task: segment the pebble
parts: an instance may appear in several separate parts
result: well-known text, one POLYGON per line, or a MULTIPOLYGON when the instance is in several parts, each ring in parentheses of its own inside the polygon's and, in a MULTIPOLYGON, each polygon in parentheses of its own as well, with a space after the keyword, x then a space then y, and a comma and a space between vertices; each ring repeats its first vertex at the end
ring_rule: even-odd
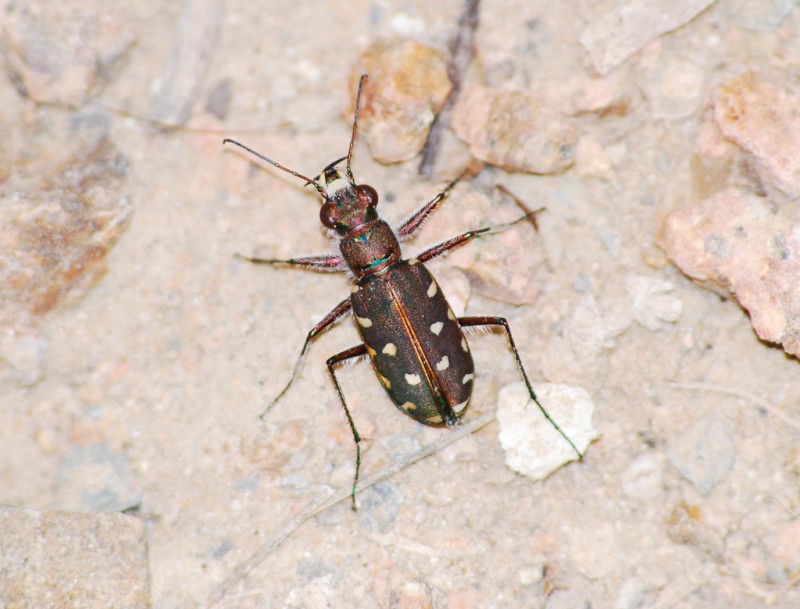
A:
POLYGON ((331 599, 335 594, 332 584, 334 576, 329 574, 314 579, 304 585, 295 587, 290 590, 284 601, 284 607, 310 609, 328 609, 332 606, 331 599))
POLYGON ((26 6, 11 7, 4 13, 5 57, 8 68, 27 96, 41 103, 71 106, 80 103, 99 83, 114 77, 124 58, 136 42, 137 34, 134 27, 110 14, 66 5, 55 4, 47 7, 48 18, 44 18, 34 10, 25 10, 26 6))
POLYGON ((643 326, 653 331, 665 328, 668 324, 678 322, 683 310, 683 303, 674 293, 675 288, 674 284, 668 281, 640 275, 633 275, 627 278, 627 286, 633 318, 643 326))
POLYGON ((455 104, 451 126, 459 137, 469 144, 471 152, 478 159, 509 171, 520 171, 539 174, 549 174, 562 172, 573 164, 578 136, 577 127, 530 93, 477 86, 464 91, 455 104))
POLYGON ((135 483, 127 461, 121 456, 113 452, 105 444, 95 444, 87 446, 79 446, 70 453, 62 464, 57 475, 54 503, 57 508, 62 510, 86 512, 119 512, 138 506, 142 500, 142 491, 135 483))
POLYGON ((800 106, 800 91, 789 85, 789 75, 783 79, 773 79, 752 71, 720 84, 714 91, 712 105, 714 119, 723 136, 737 145, 745 156, 745 161, 758 175, 750 179, 756 180, 756 190, 764 190, 777 201, 785 197, 795 202, 800 196, 800 114, 797 110, 800 106))
POLYGON ((752 30, 772 30, 778 27, 797 5, 796 0, 729 0, 727 4, 732 17, 741 27, 752 30))
MULTIPOLYGON (((502 388, 498 396, 497 417, 500 427, 498 437, 505 454, 506 465, 512 470, 533 480, 542 480, 567 463, 577 459, 575 452, 530 399, 525 383, 515 383, 502 388)), ((582 454, 598 434, 592 422, 594 407, 591 397, 585 389, 566 385, 542 383, 536 386, 536 392, 540 402, 582 454)))
POLYGON ((27 387, 34 385, 43 378, 46 367, 47 340, 42 334, 34 329, 20 331, 11 331, 0 336, 0 359, 9 366, 13 373, 15 380, 21 385, 27 387))
POLYGON ((411 159, 419 154, 424 146, 431 126, 437 113, 441 110, 452 88, 447 72, 447 58, 439 49, 410 40, 398 38, 378 41, 367 48, 356 63, 351 73, 352 102, 346 118, 351 121, 358 81, 363 73, 370 75, 362 91, 359 121, 359 136, 366 141, 374 158, 383 163, 395 163, 411 159))
POLYGON ((400 508, 404 502, 402 493, 396 484, 391 481, 383 481, 357 494, 356 498, 359 506, 358 516, 362 529, 369 532, 384 533, 391 527, 397 518, 400 508))
MULTIPOLYGON (((0 193, 0 288, 4 296, 0 301, 0 327, 34 327, 41 316, 84 295, 105 272, 105 259, 129 224, 135 208, 127 195, 128 161, 106 136, 108 125, 100 114, 73 115, 67 132, 42 128, 43 136, 37 132, 25 134, 26 150, 7 151, 11 172, 0 193)), ((16 370, 18 380, 23 384, 34 384, 45 372, 45 341, 32 333, 3 340, 0 349, 16 370)))
POLYGON ((638 83, 647 97, 650 104, 652 118, 659 120, 682 120, 701 109, 703 97, 706 93, 705 86, 705 70, 695 62, 670 57, 652 66, 644 66, 637 79, 638 83))
POLYGON ((622 490, 628 497, 643 501, 653 500, 659 497, 663 491, 664 465, 663 460, 659 455, 652 453, 645 453, 634 459, 628 466, 622 476, 622 490))
POLYGON ((636 578, 629 578, 624 581, 617 592, 617 598, 615 604, 616 609, 635 609, 644 603, 646 596, 646 591, 641 581, 636 578))
POLYGON ((709 415, 694 424, 679 437, 671 447, 668 453, 669 460, 682 476, 692 483, 702 495, 708 495, 716 485, 725 479, 733 467, 736 459, 736 446, 731 432, 726 422, 715 415, 709 415))
POLYGON ((714 0, 630 0, 626 2, 611 3, 612 8, 598 18, 592 18, 580 37, 580 41, 588 53, 591 62, 595 70, 603 76, 621 64, 632 55, 660 36, 683 26, 716 1, 714 0))

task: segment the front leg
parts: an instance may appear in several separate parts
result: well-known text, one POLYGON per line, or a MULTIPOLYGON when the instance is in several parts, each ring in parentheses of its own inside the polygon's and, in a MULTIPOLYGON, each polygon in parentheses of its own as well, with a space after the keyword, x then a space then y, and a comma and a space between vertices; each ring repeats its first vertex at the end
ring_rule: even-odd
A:
POLYGON ((328 272, 338 272, 345 271, 347 268, 345 261, 341 256, 331 255, 316 255, 294 258, 286 260, 261 258, 255 257, 248 257, 236 254, 237 258, 256 264, 283 265, 297 267, 310 270, 328 272))
POLYGON ((530 218, 535 218, 535 216, 541 209, 528 213, 509 223, 487 227, 465 232, 444 242, 432 246, 417 255, 416 259, 423 263, 427 261, 442 255, 474 239, 484 236, 500 232, 530 218))
POLYGON ((399 240, 403 241, 414 235, 421 227, 427 218, 447 196, 452 189, 456 186, 466 173, 460 175, 448 184, 443 191, 438 194, 430 201, 417 210, 401 224, 397 231, 399 240))

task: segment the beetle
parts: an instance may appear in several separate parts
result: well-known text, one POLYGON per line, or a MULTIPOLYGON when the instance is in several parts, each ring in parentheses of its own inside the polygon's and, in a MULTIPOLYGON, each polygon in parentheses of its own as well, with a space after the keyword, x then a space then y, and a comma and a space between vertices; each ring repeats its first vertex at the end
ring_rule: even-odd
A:
POLYGON ((527 214, 512 223, 468 231, 427 249, 410 259, 401 258, 400 242, 416 233, 430 213, 435 210, 460 180, 460 176, 402 223, 396 233, 377 213, 378 193, 371 185, 355 183, 351 165, 358 125, 359 105, 366 74, 359 81, 348 154, 325 167, 317 178, 309 178, 259 153, 238 141, 226 139, 222 142, 240 147, 260 159, 313 185, 324 200, 319 213, 321 223, 338 242, 340 253, 306 256, 284 260, 239 256, 244 260, 257 264, 284 265, 319 271, 349 272, 353 279, 352 292, 309 331, 289 382, 263 412, 262 417, 285 395, 298 375, 307 351, 314 338, 352 310, 362 343, 328 358, 326 365, 351 429, 356 447, 356 466, 351 495, 353 508, 357 510, 356 493, 361 463, 360 437, 335 372, 335 367, 346 360, 368 356, 380 382, 397 408, 420 423, 438 428, 458 425, 466 410, 473 390, 474 364, 463 328, 479 326, 499 327, 504 331, 530 396, 545 417, 570 445, 580 459, 582 454, 539 402, 519 355, 507 319, 500 317, 456 317, 436 281, 424 263, 476 238, 506 228, 531 216, 527 214), (346 160, 344 173, 337 167, 346 160))

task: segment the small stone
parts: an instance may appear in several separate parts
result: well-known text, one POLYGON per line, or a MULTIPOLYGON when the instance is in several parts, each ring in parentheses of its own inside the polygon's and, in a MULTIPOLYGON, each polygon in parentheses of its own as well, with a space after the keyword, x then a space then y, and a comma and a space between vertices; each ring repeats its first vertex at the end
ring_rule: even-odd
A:
POLYGON ((58 447, 58 442, 56 433, 50 428, 46 427, 39 430, 35 435, 35 440, 41 449, 46 453, 54 453, 58 447))
POLYGON ((674 323, 679 320, 683 309, 683 303, 674 293, 675 286, 669 281, 638 275, 628 277, 627 286, 632 314, 635 320, 650 330, 658 330, 666 327, 666 323, 674 323))
POLYGON ((103 444, 77 447, 63 463, 58 473, 54 503, 60 509, 70 511, 95 512, 120 512, 139 505, 142 499, 142 492, 134 483, 133 476, 126 461, 103 444))
POLYGON ((347 117, 351 120, 359 78, 365 73, 370 75, 362 91, 359 120, 359 134, 367 143, 374 158, 383 163, 395 163, 414 158, 424 147, 428 133, 436 115, 442 108, 452 88, 447 72, 447 59, 442 51, 404 38, 375 42, 364 52, 351 73, 351 90, 354 96, 347 117))
MULTIPOLYGON (((126 193, 128 162, 105 135, 107 127, 103 118, 95 114, 73 116, 68 132, 46 131, 48 138, 27 132, 15 134, 26 142, 26 149, 11 155, 12 172, 0 189, 0 279, 0 327, 7 326, 18 329, 35 324, 35 318, 85 294, 105 273, 105 259, 129 224, 133 214, 133 205, 126 193)), ((23 383, 34 383, 43 373, 43 341, 30 333, 27 338, 12 339, 10 357, 23 383)), ((9 356, 5 343, 0 348, 9 356)))
POLYGON ((697 422, 679 437, 669 452, 669 460, 683 476, 693 484, 701 494, 708 495, 717 484, 726 478, 733 466, 736 458, 736 446, 727 424, 715 415, 711 415, 697 422))
POLYGON ((403 502, 403 496, 397 485, 391 481, 386 481, 377 484, 357 494, 359 509, 358 515, 363 530, 378 533, 384 533, 392 526, 397 517, 403 502))
POLYGON ((564 117, 544 105, 539 99, 524 91, 509 91, 479 86, 464 91, 454 106, 452 126, 458 136, 470 145, 471 152, 476 158, 509 171, 522 171, 540 174, 548 174, 561 172, 573 164, 575 146, 578 140, 578 129, 564 117))
POLYGON ((613 165, 602 145, 594 136, 590 135, 582 138, 578 143, 576 149, 576 167, 579 174, 583 177, 592 177, 606 180, 610 180, 613 176, 613 165))
POLYGON ((622 479, 622 490, 627 496, 638 500, 647 501, 655 499, 660 496, 663 490, 663 480, 664 466, 663 461, 658 455, 651 453, 646 453, 634 459, 623 474, 622 479))
POLYGON ((332 584, 334 575, 328 574, 323 576, 315 578, 305 585, 292 588, 289 592, 284 601, 284 607, 310 609, 329 609, 333 606, 332 599, 335 595, 334 589, 332 584))
POLYGON ((27 3, 9 7, 4 13, 5 55, 7 65, 19 87, 25 95, 41 103, 64 105, 77 105, 101 83, 111 79, 125 56, 136 42, 137 34, 133 27, 110 14, 59 3, 54 4, 46 3, 38 11, 27 3))
POLYGON ((728 0, 727 5, 729 14, 741 27, 752 30, 768 30, 777 28, 796 6, 796 0, 728 0))
POLYGON ((605 376, 604 372, 608 365, 608 359, 602 356, 603 352, 613 347, 615 343, 615 337, 624 332, 631 323, 630 319, 614 318, 606 318, 592 295, 587 293, 577 304, 572 312, 562 323, 563 327, 561 334, 549 341, 543 353, 541 363, 543 374, 547 379, 572 384, 586 386, 599 386, 605 376))
POLYGON ((714 0, 630 0, 622 3, 611 3, 612 8, 602 16, 588 20, 590 24, 581 34, 580 41, 585 48, 596 71, 600 74, 606 74, 621 64, 629 57, 663 34, 677 29, 687 23, 716 1, 714 0))
MULTIPOLYGON (((524 382, 505 386, 498 394, 497 418, 500 428, 498 437, 506 456, 506 464, 512 470, 533 480, 542 480, 567 463, 577 459, 576 453, 563 437, 544 416, 530 398, 524 382)), ((588 392, 582 388, 556 384, 541 384, 536 387, 537 397, 552 418, 582 453, 599 434, 592 424, 594 405, 588 392)))
POLYGON ((705 70, 694 62, 673 59, 669 59, 649 69, 645 68, 639 76, 638 81, 650 103, 652 117, 656 119, 678 120, 688 117, 699 110, 705 94, 705 70))
MULTIPOLYGON (((0 336, 0 360, 10 366, 17 382, 23 386, 31 386, 35 384, 44 376, 47 342, 42 334, 33 329, 27 329, 19 332, 12 332, 0 336)), ((0 256, 0 266, 2 266, 2 256, 0 256)))
POLYGON ((640 606, 645 600, 645 590, 641 581, 637 578, 629 578, 622 583, 617 594, 617 599, 615 605, 616 609, 635 609, 640 606))
POLYGON ((722 84, 715 89, 712 102, 715 121, 725 138, 733 142, 747 154, 746 160, 756 173, 757 190, 764 190, 768 193, 778 192, 792 200, 800 199, 800 115, 797 110, 800 105, 800 93, 785 82, 773 81, 755 72, 749 72, 722 84))
MULTIPOLYGON (((666 531, 669 538, 675 543, 693 546, 717 561, 722 561, 726 548, 726 541, 721 534, 708 523, 704 517, 701 508, 697 505, 689 505, 682 503, 673 508, 666 521, 666 531)), ((727 544, 731 541, 729 537, 727 544)))
POLYGON ((796 111, 800 104, 800 91, 781 83, 777 83, 757 73, 749 72, 724 83, 714 91, 713 102, 714 117, 723 135, 745 151, 751 158, 751 164, 758 175, 758 189, 763 187, 769 193, 779 192, 792 200, 800 199, 800 114, 796 111))

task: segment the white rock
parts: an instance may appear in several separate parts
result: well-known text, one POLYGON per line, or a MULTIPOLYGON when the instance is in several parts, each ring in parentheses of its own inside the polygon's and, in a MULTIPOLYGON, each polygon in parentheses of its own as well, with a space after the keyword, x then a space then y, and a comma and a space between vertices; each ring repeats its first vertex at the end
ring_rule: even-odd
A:
MULTIPOLYGON (((578 458, 576 453, 530 399, 524 383, 507 385, 500 392, 498 398, 497 416, 500 427, 498 437, 506 456, 506 463, 512 470, 534 480, 544 479, 563 465, 578 458)), ((592 424, 594 405, 588 392, 584 388, 558 384, 539 384, 535 389, 540 402, 554 420, 583 454, 590 443, 599 436, 592 424)))
POLYGON ((615 4, 614 8, 598 19, 592 19, 580 38, 581 44, 586 48, 595 69, 599 74, 606 74, 657 37, 680 27, 687 23, 713 3, 716 0, 632 0, 615 4))

